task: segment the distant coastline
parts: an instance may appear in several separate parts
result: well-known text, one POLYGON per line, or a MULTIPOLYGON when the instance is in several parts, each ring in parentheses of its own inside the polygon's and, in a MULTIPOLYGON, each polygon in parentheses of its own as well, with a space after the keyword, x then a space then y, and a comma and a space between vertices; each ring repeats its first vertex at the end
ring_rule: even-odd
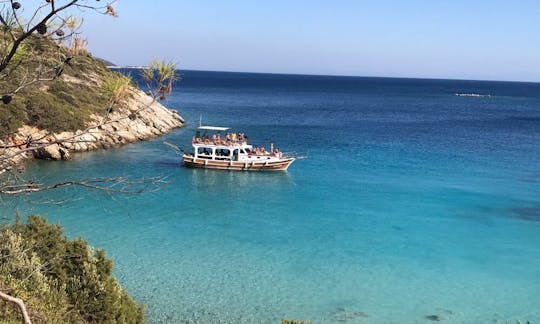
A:
POLYGON ((145 66, 126 66, 110 65, 105 66, 109 69, 143 69, 147 67, 145 66))

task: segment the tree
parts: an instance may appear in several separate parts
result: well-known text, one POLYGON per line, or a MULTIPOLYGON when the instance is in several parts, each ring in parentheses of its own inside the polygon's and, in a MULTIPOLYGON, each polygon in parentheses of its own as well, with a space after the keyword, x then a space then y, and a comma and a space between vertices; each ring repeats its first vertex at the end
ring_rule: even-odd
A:
POLYGON ((0 48, 0 79, 7 79, 19 82, 13 90, 2 95, 2 101, 7 104, 12 100, 13 95, 25 87, 38 82, 52 80, 62 75, 64 64, 70 64, 71 56, 60 56, 56 58, 46 57, 31 57, 25 54, 30 53, 41 44, 39 40, 32 42, 32 36, 39 35, 38 37, 54 39, 60 43, 65 42, 69 43, 74 53, 84 47, 84 41, 77 36, 79 24, 77 19, 71 13, 72 8, 91 10, 117 17, 117 15, 112 5, 115 1, 110 2, 105 5, 98 6, 91 4, 101 2, 97 0, 72 0, 68 1, 46 0, 33 8, 26 8, 19 2, 11 0, 1 0, 2 8, 0 12, 0 21, 3 33, 0 48), (29 59, 34 61, 30 70, 20 72, 19 68, 24 61, 29 59), (56 63, 53 68, 45 68, 48 64, 44 64, 48 59, 56 63))
MULTIPOLYGON (((66 69, 73 68, 79 58, 84 58, 87 43, 80 35, 79 30, 82 20, 77 16, 90 11, 114 17, 118 16, 113 6, 116 1, 102 2, 98 0, 46 0, 38 2, 21 2, 10 0, 0 0, 0 95, 1 105, 10 108, 9 114, 22 114, 14 99, 22 94, 27 95, 51 82, 61 79, 66 69)), ((24 143, 6 144, 0 146, 0 195, 14 195, 77 185, 89 188, 120 192, 138 192, 146 189, 148 184, 160 183, 162 179, 153 179, 141 181, 129 181, 124 178, 86 179, 48 185, 44 185, 32 180, 27 180, 22 177, 16 166, 17 160, 29 152, 64 143, 81 141, 83 135, 95 129, 114 122, 119 118, 137 118, 138 111, 132 112, 129 116, 113 118, 109 114, 133 89, 130 79, 120 75, 109 76, 109 79, 102 82, 104 94, 96 106, 101 108, 103 117, 99 122, 88 126, 70 138, 63 138, 56 141, 44 140, 52 131, 40 138, 29 138, 24 143)), ((152 101, 165 98, 171 91, 173 82, 176 78, 174 64, 155 61, 143 72, 152 101)), ((30 321, 23 301, 0 291, 0 299, 16 304, 20 309, 26 323, 30 321)), ((139 109, 148 109, 148 105, 139 109)))
MULTIPOLYGON (((76 36, 77 23, 75 18, 69 15, 69 9, 74 8, 89 9, 98 11, 104 7, 91 5, 96 2, 74 0, 66 1, 47 0, 32 8, 23 7, 20 2, 11 0, 0 1, 0 25, 2 34, 0 36, 0 79, 2 83, 1 101, 6 105, 12 102, 13 96, 25 88, 41 82, 57 79, 62 74, 65 64, 70 64, 72 57, 68 55, 59 55, 55 57, 48 57, 32 55, 38 50, 41 43, 39 38, 48 38, 55 39, 59 44, 71 39, 72 49, 78 50, 82 43, 76 36), (66 27, 70 32, 66 36, 66 27)), ((0 299, 15 303, 21 310, 25 323, 31 323, 24 302, 0 291, 0 299)), ((12 163, 10 158, 4 158, 4 161, 0 161, 0 176, 11 171, 12 163)), ((107 14, 116 15, 110 3, 104 6, 107 14)), ((4 187, 7 180, 8 188, 12 182, 11 174, 7 179, 3 178, 4 187)), ((26 183, 22 188, 29 187, 26 183)), ((16 177, 16 183, 21 180, 16 177)))
MULTIPOLYGON (((69 94, 79 87, 59 87, 67 71, 79 70, 79 74, 96 73, 92 70, 88 71, 87 66, 95 67, 99 64, 85 52, 86 41, 79 36, 80 19, 72 13, 91 11, 116 17, 117 13, 113 7, 114 1, 103 4, 98 0, 45 0, 31 8, 16 1, 0 0, 0 76, 0 90, 4 104, 0 103, 0 114, 4 113, 10 116, 0 121, 0 141, 9 142, 11 137, 21 125, 21 120, 26 118, 38 128, 50 130, 39 138, 27 138, 23 141, 0 144, 0 194, 16 194, 50 189, 68 185, 79 185, 87 187, 110 189, 111 184, 116 185, 120 180, 124 185, 131 184, 127 179, 97 179, 81 181, 70 181, 62 184, 40 185, 34 181, 23 181, 17 170, 17 162, 25 155, 40 152, 52 146, 88 142, 84 135, 125 118, 136 119, 142 110, 149 109, 151 104, 158 99, 163 99, 171 92, 173 83, 176 79, 174 63, 154 61, 144 72, 148 88, 147 93, 153 98, 151 102, 125 116, 115 116, 111 115, 115 107, 121 106, 123 100, 134 93, 133 82, 125 76, 107 71, 104 66, 98 73, 103 75, 100 81, 101 92, 99 96, 87 99, 87 106, 93 106, 90 112, 86 111, 82 112, 70 110, 71 116, 64 113, 61 117, 69 116, 64 123, 78 131, 74 136, 51 140, 54 131, 51 126, 62 131, 66 130, 55 116, 54 107, 63 105, 49 96, 37 97, 35 89, 52 86, 61 88, 56 92, 69 94), (20 103, 13 99, 19 93, 35 99, 39 103, 27 111, 20 108, 20 103), (91 114, 103 116, 97 121, 87 122, 87 115, 91 114)), ((84 97, 84 91, 80 91, 75 97, 84 97)), ((63 106, 64 111, 71 109, 67 104, 63 106)), ((137 192, 141 183, 137 181, 137 192)))

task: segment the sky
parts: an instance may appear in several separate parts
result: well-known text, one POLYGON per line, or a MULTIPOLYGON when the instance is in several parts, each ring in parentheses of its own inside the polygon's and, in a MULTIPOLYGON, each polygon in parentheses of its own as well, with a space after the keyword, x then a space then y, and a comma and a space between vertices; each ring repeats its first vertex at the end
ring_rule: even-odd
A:
POLYGON ((174 61, 179 69, 308 74, 496 80, 529 81, 540 82, 540 0, 422 0, 336 0, 332 1, 300 0, 245 1, 241 0, 216 1, 208 0, 191 1, 175 0, 120 0, 114 5, 120 17, 114 18, 89 12, 80 13, 84 16, 83 35, 88 39, 90 52, 120 65, 145 65, 155 58, 174 61))

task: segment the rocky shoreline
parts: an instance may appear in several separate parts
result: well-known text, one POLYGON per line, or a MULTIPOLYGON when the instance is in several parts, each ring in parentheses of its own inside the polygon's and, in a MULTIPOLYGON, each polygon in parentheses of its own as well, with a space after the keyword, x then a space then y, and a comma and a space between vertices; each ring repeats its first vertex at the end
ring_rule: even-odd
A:
POLYGON ((176 111, 168 109, 138 89, 132 88, 133 95, 119 106, 126 108, 119 108, 110 112, 107 117, 92 115, 86 129, 73 132, 52 133, 29 126, 23 126, 15 133, 0 141, 0 159, 4 160, 2 164, 6 165, 6 156, 10 164, 19 162, 25 159, 30 158, 53 160, 70 160, 72 152, 80 152, 103 149, 144 140, 165 134, 176 128, 184 126, 184 120, 176 111))

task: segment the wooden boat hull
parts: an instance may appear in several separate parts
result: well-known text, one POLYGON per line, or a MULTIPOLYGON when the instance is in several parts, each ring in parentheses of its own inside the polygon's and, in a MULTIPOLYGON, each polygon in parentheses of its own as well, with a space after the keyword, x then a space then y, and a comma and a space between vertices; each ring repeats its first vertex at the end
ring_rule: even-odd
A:
POLYGON ((185 155, 183 157, 184 164, 189 167, 203 168, 208 169, 230 170, 239 171, 285 171, 295 159, 293 158, 284 158, 279 160, 261 161, 223 161, 207 159, 195 158, 193 156, 185 155))

